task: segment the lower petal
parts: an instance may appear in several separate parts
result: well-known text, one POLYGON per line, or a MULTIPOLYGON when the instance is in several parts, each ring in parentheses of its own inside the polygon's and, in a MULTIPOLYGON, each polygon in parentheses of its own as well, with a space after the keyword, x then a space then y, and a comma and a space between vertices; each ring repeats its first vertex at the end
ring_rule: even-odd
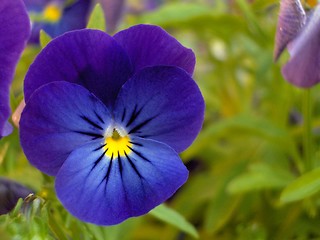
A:
POLYGON ((72 152, 59 171, 56 178, 56 186, 57 196, 65 207, 75 216, 81 220, 101 225, 111 225, 119 223, 130 217, 139 216, 144 214, 163 202, 175 193, 178 188, 185 182, 188 176, 188 172, 178 155, 172 148, 160 142, 138 138, 132 138, 130 142, 132 150, 125 152, 119 152, 115 155, 108 155, 108 150, 107 146, 102 147, 98 141, 87 144, 72 152))

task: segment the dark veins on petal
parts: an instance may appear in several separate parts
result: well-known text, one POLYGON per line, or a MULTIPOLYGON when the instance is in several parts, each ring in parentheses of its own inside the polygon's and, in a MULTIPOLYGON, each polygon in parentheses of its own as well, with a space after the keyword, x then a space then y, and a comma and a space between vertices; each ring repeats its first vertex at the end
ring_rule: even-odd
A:
MULTIPOLYGON (((88 117, 83 115, 79 115, 81 119, 95 129, 99 131, 103 131, 104 129, 101 125, 88 117)), ((99 139, 104 137, 102 133, 93 132, 89 131, 84 131, 74 130, 74 132, 85 135, 93 137, 92 138, 92 140, 99 139)), ((95 112, 95 114, 99 121, 103 124, 104 122, 102 118, 95 112)))
MULTIPOLYGON (((124 160, 129 163, 130 166, 140 179, 144 178, 140 172, 139 171, 134 162, 138 160, 129 156, 131 155, 129 154, 125 151, 124 152, 124 156, 121 156, 119 150, 117 153, 116 160, 114 155, 112 152, 110 159, 108 159, 108 166, 106 170, 106 173, 103 178, 99 184, 99 187, 103 182, 107 185, 110 175, 113 164, 113 161, 118 161, 119 167, 119 172, 122 179, 123 167, 123 160, 124 160)), ((90 172, 99 164, 106 155, 107 151, 108 152, 109 148, 107 148, 107 144, 104 144, 94 149, 93 151, 97 151, 102 149, 102 148, 106 147, 106 148, 99 157, 95 160, 90 172)), ((150 160, 145 157, 141 152, 140 150, 134 148, 127 145, 128 149, 129 149, 140 158, 145 161, 152 164, 150 160)), ((131 144, 141 148, 143 147, 143 144, 132 141, 129 141, 131 144)))
MULTIPOLYGON (((133 110, 127 123, 126 122, 126 127, 129 128, 128 133, 129 134, 135 133, 140 134, 139 136, 142 137, 148 137, 144 135, 141 135, 141 132, 139 130, 149 123, 151 121, 157 117, 158 116, 154 116, 146 119, 139 123, 134 126, 132 126, 135 121, 143 110, 143 106, 138 109, 138 105, 136 103, 135 106, 133 110)), ((122 122, 123 122, 126 116, 126 108, 124 108, 122 116, 122 122)))
POLYGON ((127 160, 136 173, 139 177, 141 179, 143 179, 143 177, 138 170, 133 162, 127 154, 125 151, 125 155, 127 160))

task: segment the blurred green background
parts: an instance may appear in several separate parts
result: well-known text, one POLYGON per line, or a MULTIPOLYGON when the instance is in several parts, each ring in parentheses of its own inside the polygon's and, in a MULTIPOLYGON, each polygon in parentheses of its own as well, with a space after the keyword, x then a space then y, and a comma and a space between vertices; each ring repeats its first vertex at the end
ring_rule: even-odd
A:
MULTIPOLYGON (((53 189, 53 179, 42 174, 28 163, 19 145, 18 131, 0 141, 0 175, 13 179, 35 190, 37 195, 22 202, 12 213, 0 217, 0 239, 39 239, 158 240, 171 239, 178 240, 197 239, 262 239, 320 239, 320 167, 320 127, 320 88, 316 85, 311 91, 311 104, 306 103, 305 91, 288 84, 281 75, 281 67, 289 57, 286 52, 277 64, 273 60, 274 39, 279 8, 279 1, 275 0, 176 0, 158 1, 159 6, 149 9, 145 7, 145 1, 132 0, 128 2, 118 30, 140 23, 160 25, 186 46, 193 49, 197 57, 197 63, 194 78, 200 86, 206 102, 206 115, 202 131, 192 146, 180 155, 190 171, 189 181, 165 204, 169 209, 163 206, 152 213, 142 217, 130 219, 119 225, 111 227, 100 227, 80 222, 66 212, 56 198, 53 189), (306 160, 305 139, 305 124, 307 120, 312 127, 310 160, 306 160), (305 107, 312 109, 308 121, 304 116, 305 107)), ((30 63, 41 47, 27 47, 18 66, 12 90, 11 101, 14 110, 22 99, 22 81, 30 63)), ((306 8, 313 8, 316 1, 302 2, 306 8)))

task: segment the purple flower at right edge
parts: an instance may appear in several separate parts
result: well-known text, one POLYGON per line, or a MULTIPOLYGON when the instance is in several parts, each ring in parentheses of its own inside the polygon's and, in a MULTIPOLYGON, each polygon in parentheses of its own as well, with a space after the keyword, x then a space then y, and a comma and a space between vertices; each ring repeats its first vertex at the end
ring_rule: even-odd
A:
POLYGON ((287 47, 290 54, 290 60, 282 67, 282 72, 285 79, 296 86, 304 88, 309 88, 320 82, 320 36, 320 4, 312 11, 311 10, 307 18, 305 12, 299 0, 282 0, 280 10, 277 30, 275 52, 275 59, 278 59, 282 52, 287 47))
POLYGON ((110 225, 119 223, 130 217, 143 215, 172 196, 187 180, 188 172, 178 154, 190 146, 201 129, 204 117, 204 100, 196 83, 192 78, 195 62, 195 57, 192 51, 184 47, 176 40, 159 27, 150 25, 138 25, 117 33, 113 38, 102 31, 86 29, 67 33, 51 41, 42 51, 31 66, 27 74, 24 87, 26 106, 21 116, 20 127, 21 145, 30 163, 45 173, 56 177, 55 186, 58 198, 67 210, 81 220, 101 225, 110 225))

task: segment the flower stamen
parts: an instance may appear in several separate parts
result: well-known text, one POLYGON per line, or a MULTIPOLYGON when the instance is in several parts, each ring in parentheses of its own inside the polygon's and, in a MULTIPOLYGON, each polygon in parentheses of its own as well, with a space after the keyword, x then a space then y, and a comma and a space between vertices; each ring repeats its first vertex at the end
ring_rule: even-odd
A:
POLYGON ((110 157, 113 156, 115 156, 119 154, 119 156, 124 156, 130 154, 132 146, 132 144, 130 141, 130 137, 127 135, 123 136, 119 133, 117 129, 113 129, 113 132, 111 136, 107 136, 105 139, 105 150, 107 150, 105 154, 110 157))
POLYGON ((44 9, 43 14, 43 18, 44 16, 45 21, 51 22, 55 22, 59 21, 62 15, 62 13, 59 7, 60 6, 58 6, 54 4, 50 4, 44 9))

